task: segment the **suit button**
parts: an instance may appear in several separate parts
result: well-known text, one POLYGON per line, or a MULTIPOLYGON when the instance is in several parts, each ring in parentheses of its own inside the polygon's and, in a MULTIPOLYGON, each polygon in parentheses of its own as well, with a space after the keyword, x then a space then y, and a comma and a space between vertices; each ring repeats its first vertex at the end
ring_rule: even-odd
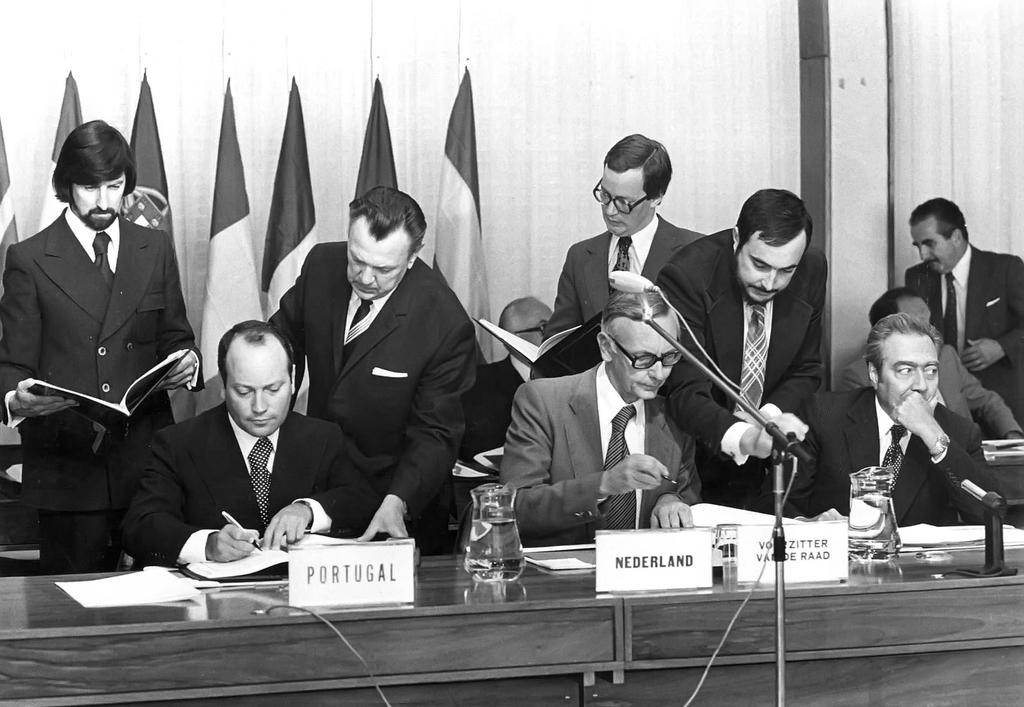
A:
POLYGON ((98 355, 100 356, 104 356, 107 354, 107 350, 105 346, 100 346, 97 351, 98 355))
POLYGON ((104 394, 109 392, 111 388, 109 384, 105 383, 101 385, 101 390, 104 394))
POLYGON ((128 350, 130 351, 134 349, 134 345, 133 342, 128 342, 126 345, 126 350, 128 350))

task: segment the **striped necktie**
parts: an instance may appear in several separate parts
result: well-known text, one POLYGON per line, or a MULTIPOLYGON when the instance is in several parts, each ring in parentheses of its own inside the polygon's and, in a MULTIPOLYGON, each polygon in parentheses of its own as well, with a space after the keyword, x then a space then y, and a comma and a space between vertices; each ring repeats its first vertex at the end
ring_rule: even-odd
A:
MULTIPOLYGON (((604 525, 605 529, 635 529, 636 511, 636 493, 632 491, 609 497, 603 505, 604 525)), ((605 470, 612 468, 623 460, 629 453, 625 438, 625 429, 627 424, 636 414, 636 409, 634 405, 627 405, 620 410, 612 420, 612 430, 608 445, 604 466, 605 470)))
POLYGON ((744 396, 755 408, 759 408, 763 392, 768 345, 765 323, 765 306, 761 304, 749 304, 750 316, 744 345, 741 378, 741 391, 744 396))
POLYGON ((358 307, 354 315, 344 342, 346 346, 367 329, 369 325, 369 321, 366 316, 371 312, 372 304, 372 300, 366 299, 360 299, 358 307))

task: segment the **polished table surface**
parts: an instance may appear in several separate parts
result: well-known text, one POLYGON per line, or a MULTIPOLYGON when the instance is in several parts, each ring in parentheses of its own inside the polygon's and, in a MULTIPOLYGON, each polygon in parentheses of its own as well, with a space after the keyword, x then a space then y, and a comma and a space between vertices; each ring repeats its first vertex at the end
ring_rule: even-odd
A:
MULTIPOLYGON (((594 704, 601 705, 682 704, 747 589, 717 584, 708 591, 628 595, 595 595, 593 573, 554 576, 528 567, 522 579, 509 585, 473 584, 454 558, 425 558, 417 574, 416 603, 408 606, 321 611, 361 653, 393 704, 594 704)), ((42 704, 221 699, 239 704, 279 704, 288 693, 297 704, 337 703, 343 690, 346 704, 381 704, 360 661, 316 618, 292 609, 267 610, 287 603, 287 590, 281 586, 206 591, 198 602, 104 609, 83 609, 53 584, 53 577, 0 578, 0 698, 42 704)), ((952 564, 928 563, 909 555, 896 565, 855 571, 847 583, 787 586, 788 693, 795 704, 1001 704, 1024 701, 1024 576, 982 579, 953 578, 945 574, 954 566, 980 566, 980 553, 955 553, 952 564)), ((772 588, 757 588, 713 668, 698 704, 772 704, 774 697, 774 601, 772 588)), ((1008 551, 1009 564, 1024 567, 1024 551, 1008 551)))

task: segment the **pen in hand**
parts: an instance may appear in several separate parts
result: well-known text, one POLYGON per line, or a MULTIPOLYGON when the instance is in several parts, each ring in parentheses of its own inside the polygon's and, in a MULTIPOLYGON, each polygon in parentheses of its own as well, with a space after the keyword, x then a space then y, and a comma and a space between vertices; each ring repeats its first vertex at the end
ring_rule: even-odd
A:
MULTIPOLYGON (((226 511, 221 511, 222 515, 225 520, 237 528, 244 531, 246 530, 233 516, 226 511)), ((252 543, 256 552, 262 552, 262 551, 256 539, 252 539, 252 543)))

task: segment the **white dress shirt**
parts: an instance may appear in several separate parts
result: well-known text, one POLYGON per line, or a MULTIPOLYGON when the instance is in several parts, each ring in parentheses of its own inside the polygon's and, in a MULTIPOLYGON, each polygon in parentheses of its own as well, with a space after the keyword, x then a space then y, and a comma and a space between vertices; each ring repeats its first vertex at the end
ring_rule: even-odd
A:
MULTIPOLYGON (((641 274, 650 250, 659 221, 656 214, 649 223, 631 236, 631 245, 629 249, 630 263, 630 273, 641 274)), ((617 261, 619 237, 613 234, 609 247, 608 271, 611 273, 617 261)))

